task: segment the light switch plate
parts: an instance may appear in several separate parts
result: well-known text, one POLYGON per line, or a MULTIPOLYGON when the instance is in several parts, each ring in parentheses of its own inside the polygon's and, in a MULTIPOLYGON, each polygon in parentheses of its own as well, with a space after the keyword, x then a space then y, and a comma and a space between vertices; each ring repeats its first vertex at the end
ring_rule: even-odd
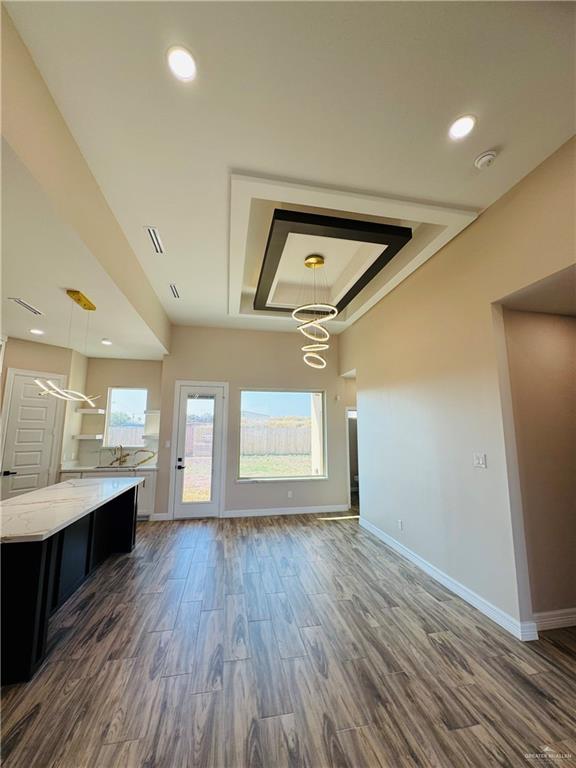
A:
POLYGON ((484 453, 473 452, 473 468, 480 468, 487 469, 487 455, 484 453))

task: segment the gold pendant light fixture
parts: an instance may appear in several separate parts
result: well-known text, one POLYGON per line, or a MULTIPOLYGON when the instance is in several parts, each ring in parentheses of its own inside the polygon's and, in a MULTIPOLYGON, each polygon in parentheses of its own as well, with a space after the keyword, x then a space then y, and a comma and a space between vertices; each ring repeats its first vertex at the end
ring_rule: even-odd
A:
POLYGON ((299 323, 298 330, 308 339, 312 342, 301 347, 304 353, 303 360, 309 366, 316 369, 322 369, 326 367, 326 360, 320 353, 328 350, 330 335, 324 324, 338 315, 338 309, 329 303, 318 301, 316 271, 324 266, 325 260, 321 254, 309 254, 304 261, 304 265, 313 271, 314 278, 313 283, 313 294, 311 302, 300 306, 293 310, 292 317, 299 323))
MULTIPOLYGON (((78 391, 60 388, 53 381, 46 379, 35 379, 34 381, 41 390, 41 395, 45 397, 49 395, 61 400, 83 402, 89 405, 90 407, 95 408, 95 401, 101 396, 88 396, 78 391)), ((65 293, 80 307, 88 312, 95 311, 96 307, 83 293, 77 290, 69 289, 65 293)), ((72 321, 73 305, 70 313, 68 345, 71 349, 72 321)), ((87 355, 87 347, 89 323, 89 316, 88 314, 86 324, 84 351, 87 355)))

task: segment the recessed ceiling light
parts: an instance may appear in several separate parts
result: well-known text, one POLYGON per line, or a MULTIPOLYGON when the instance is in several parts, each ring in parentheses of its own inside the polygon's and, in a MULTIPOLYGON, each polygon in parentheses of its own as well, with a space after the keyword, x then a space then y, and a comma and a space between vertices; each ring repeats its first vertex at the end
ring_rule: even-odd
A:
POLYGON ((169 49, 167 53, 168 64, 175 77, 182 81, 190 81, 194 80, 197 74, 196 62, 190 52, 185 48, 178 46, 174 46, 169 49))
POLYGON ((476 123, 476 118, 471 115, 465 115, 453 122, 449 129, 449 135, 452 140, 459 140, 464 138, 470 134, 474 128, 476 123))
POLYGON ((108 346, 112 345, 112 341, 106 338, 103 338, 101 341, 102 344, 108 346))
POLYGON ((45 332, 43 330, 34 328, 29 331, 31 334, 41 336, 39 335, 44 335, 45 332))

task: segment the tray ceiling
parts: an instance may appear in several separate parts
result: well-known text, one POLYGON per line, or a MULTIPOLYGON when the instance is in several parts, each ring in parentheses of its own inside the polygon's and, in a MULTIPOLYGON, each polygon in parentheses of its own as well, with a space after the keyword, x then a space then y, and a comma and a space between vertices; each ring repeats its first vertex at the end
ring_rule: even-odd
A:
POLYGON ((412 237, 411 228, 386 224, 275 208, 269 231, 253 305, 255 310, 269 310, 288 313, 299 305, 312 301, 324 301, 336 306, 340 314, 359 293, 395 256, 412 237), (325 266, 312 272, 304 264, 305 258, 313 254, 321 255, 325 266))
MULTIPOLYGON (((270 220, 266 204, 337 210, 337 215, 403 218, 383 206, 368 214, 355 204, 367 196, 375 200, 400 199, 472 211, 484 210, 574 133, 574 3, 373 3, 149 2, 143 3, 9 2, 6 6, 83 155, 172 322, 271 329, 292 327, 290 320, 240 309, 243 294, 251 303, 262 256, 258 217, 264 217, 264 243, 270 220), (324 190, 323 201, 288 200, 282 192, 254 197, 245 219, 255 219, 238 244, 236 203, 231 199, 230 175, 240 172, 324 190), (176 81, 166 66, 165 52, 176 43, 190 48, 198 62, 198 77, 192 84, 176 81), (465 142, 449 142, 446 130, 458 114, 475 113, 477 128, 465 142), (477 154, 493 147, 501 151, 494 166, 480 173, 472 164, 477 154), (157 254, 144 227, 157 226, 166 252, 157 254), (175 283, 181 298, 175 299, 169 285, 175 283)), ((430 228, 447 226, 406 210, 414 238, 392 262, 419 259, 413 249, 430 235, 430 228)), ((372 283, 401 279, 389 264, 372 283)))
POLYGON ((319 252, 326 257, 325 295, 339 304, 340 314, 330 324, 334 332, 352 323, 477 217, 475 212, 422 204, 389 198, 362 195, 234 174, 231 180, 229 314, 240 317, 263 316, 285 322, 291 308, 310 299, 312 279, 302 260, 311 252, 319 252), (270 253, 276 227, 280 227, 273 258, 270 253), (316 231, 311 222, 319 223, 316 231), (339 236, 337 224, 342 228, 339 236))

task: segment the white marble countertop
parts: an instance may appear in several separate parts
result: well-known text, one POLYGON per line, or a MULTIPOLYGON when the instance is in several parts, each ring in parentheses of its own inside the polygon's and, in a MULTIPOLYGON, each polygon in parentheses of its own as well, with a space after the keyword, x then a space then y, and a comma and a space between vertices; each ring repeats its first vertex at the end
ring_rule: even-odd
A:
POLYGON ((0 541, 9 543, 41 541, 53 535, 126 491, 143 483, 145 478, 135 477, 72 479, 24 494, 0 502, 0 541))
POLYGON ((95 471, 99 472, 112 471, 157 471, 157 465, 152 464, 148 465, 126 465, 120 466, 116 465, 112 466, 90 465, 82 465, 62 464, 60 471, 63 472, 72 472, 95 471))

